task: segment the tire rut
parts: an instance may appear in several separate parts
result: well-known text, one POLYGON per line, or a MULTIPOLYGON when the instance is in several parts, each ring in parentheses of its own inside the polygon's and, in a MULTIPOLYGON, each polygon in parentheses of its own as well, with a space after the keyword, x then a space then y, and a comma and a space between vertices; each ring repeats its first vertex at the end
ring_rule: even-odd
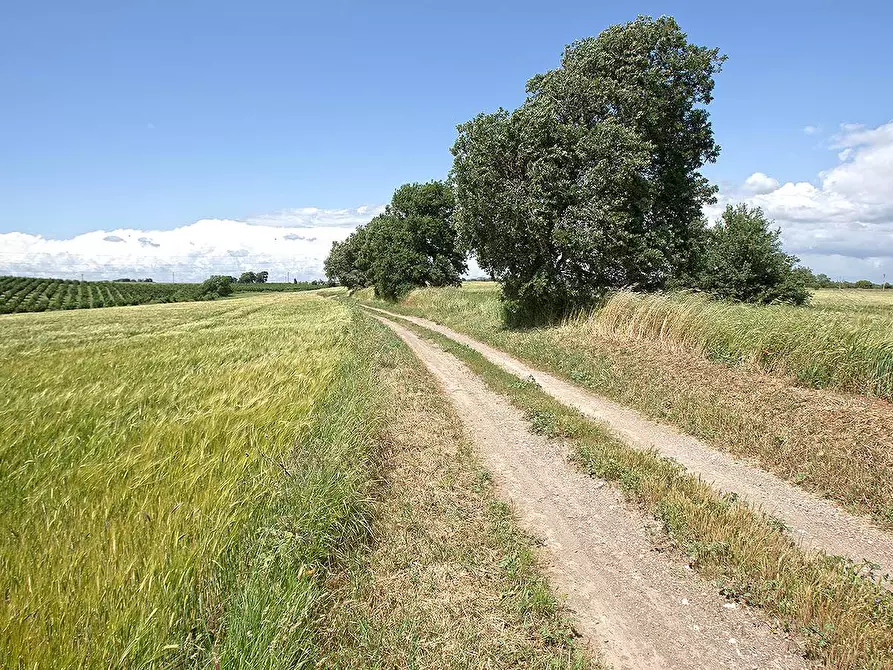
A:
POLYGON ((602 423, 616 435, 635 448, 655 451, 676 461, 719 491, 736 494, 754 507, 783 521, 794 539, 804 548, 842 557, 858 564, 866 561, 879 567, 881 574, 893 574, 893 536, 872 525, 867 520, 851 514, 836 504, 787 482, 772 474, 739 460, 669 426, 655 422, 632 410, 528 365, 506 353, 427 319, 396 314, 368 306, 367 308, 391 317, 400 318, 445 336, 476 351, 501 368, 522 378, 533 378, 544 391, 561 402, 602 423))
POLYGON ((789 669, 810 667, 793 641, 774 630, 761 612, 726 601, 676 554, 663 551, 652 523, 624 504, 616 489, 582 473, 568 462, 568 455, 560 445, 531 433, 522 414, 503 398, 492 391, 458 359, 394 322, 375 316, 399 335, 443 386, 503 496, 513 504, 527 530, 545 540, 546 558, 552 586, 567 596, 567 604, 574 613, 578 631, 602 653, 604 660, 619 670, 645 670, 723 668, 758 668, 789 669))

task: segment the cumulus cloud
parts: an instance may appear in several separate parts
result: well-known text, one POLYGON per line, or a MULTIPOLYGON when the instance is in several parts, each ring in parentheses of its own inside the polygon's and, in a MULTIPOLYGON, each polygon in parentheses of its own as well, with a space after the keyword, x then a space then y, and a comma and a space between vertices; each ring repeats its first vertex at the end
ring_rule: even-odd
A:
POLYGON ((150 277, 158 281, 200 281, 212 274, 239 274, 244 271, 269 270, 271 281, 284 281, 288 278, 311 279, 323 277, 322 265, 333 241, 341 241, 358 225, 366 223, 383 210, 383 206, 365 206, 352 209, 302 208, 244 220, 203 219, 173 230, 146 230, 124 229, 90 232, 67 239, 49 239, 42 236, 16 232, 0 234, 0 274, 78 278, 82 273, 85 279, 143 278, 150 277))
POLYGON ((893 121, 873 129, 860 124, 842 124, 829 148, 839 151, 837 164, 819 173, 815 182, 789 182, 782 184, 760 172, 752 174, 740 188, 721 191, 718 204, 704 211, 710 218, 717 216, 726 203, 740 200, 759 207, 781 227, 784 246, 816 271, 847 279, 869 278, 880 282, 885 272, 889 280, 893 275, 893 145, 893 121))
POLYGON ((761 194, 773 191, 779 187, 779 182, 775 179, 768 176, 760 172, 756 172, 747 178, 743 185, 743 189, 748 192, 754 194, 761 194))
POLYGON ((816 134, 820 132, 820 128, 816 126, 808 125, 803 128, 803 132, 808 135, 812 135, 816 134))

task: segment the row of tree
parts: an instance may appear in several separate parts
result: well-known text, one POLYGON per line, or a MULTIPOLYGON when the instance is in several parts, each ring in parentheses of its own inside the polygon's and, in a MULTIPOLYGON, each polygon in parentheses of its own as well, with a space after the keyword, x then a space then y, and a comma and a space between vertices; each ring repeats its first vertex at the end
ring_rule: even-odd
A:
POLYGON ((452 190, 445 182, 433 181, 425 184, 406 184, 398 189, 384 212, 365 225, 360 227, 345 240, 334 244, 324 266, 327 278, 351 289, 374 286, 377 296, 394 301, 414 287, 458 285, 467 268, 465 251, 458 242, 456 228, 453 222, 455 202, 452 190))
POLYGON ((262 283, 266 283, 269 275, 268 271, 252 272, 254 271, 248 271, 242 273, 238 279, 231 277, 232 281, 243 284, 262 283))
POLYGON ((526 101, 516 110, 482 114, 459 126, 453 150, 454 162, 448 181, 406 185, 398 189, 386 211, 333 248, 324 268, 329 279, 349 287, 374 286, 377 296, 393 300, 415 286, 457 284, 465 268, 465 254, 472 254, 484 272, 500 282, 507 315, 523 320, 555 317, 595 303, 612 289, 652 290, 673 287, 695 287, 719 297, 759 302, 804 302, 808 296, 805 272, 796 270, 797 259, 782 252, 778 234, 759 210, 740 205, 728 208, 712 228, 703 220, 702 206, 715 202, 715 189, 700 171, 705 163, 716 161, 719 151, 705 106, 712 101, 714 78, 726 58, 716 49, 691 44, 673 18, 640 18, 567 46, 558 68, 528 80, 526 101))

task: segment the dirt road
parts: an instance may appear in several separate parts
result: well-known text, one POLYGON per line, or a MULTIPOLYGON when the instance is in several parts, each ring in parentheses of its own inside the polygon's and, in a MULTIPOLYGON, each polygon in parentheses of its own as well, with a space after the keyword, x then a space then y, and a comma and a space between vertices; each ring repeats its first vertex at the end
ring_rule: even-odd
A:
POLYGON ((379 313, 401 318, 444 335, 477 351, 494 364, 522 378, 533 377, 545 392, 582 413, 603 423, 625 441, 641 449, 653 448, 663 455, 672 458, 719 490, 736 494, 750 503, 784 521, 793 536, 804 548, 824 551, 829 554, 847 558, 857 563, 866 560, 880 566, 881 574, 893 574, 893 537, 834 504, 758 468, 740 461, 666 425, 655 422, 636 412, 549 374, 533 368, 506 353, 431 321, 416 317, 397 315, 375 309, 379 313))
POLYGON ((726 601, 676 554, 660 550, 658 535, 638 512, 625 506, 614 488, 587 476, 569 464, 563 449, 545 438, 531 434, 521 413, 492 391, 459 360, 396 323, 379 318, 409 345, 443 386, 504 496, 511 502, 529 531, 544 539, 552 586, 566 595, 580 631, 614 668, 628 670, 700 669, 711 668, 809 668, 792 641, 773 631, 761 613, 726 601))

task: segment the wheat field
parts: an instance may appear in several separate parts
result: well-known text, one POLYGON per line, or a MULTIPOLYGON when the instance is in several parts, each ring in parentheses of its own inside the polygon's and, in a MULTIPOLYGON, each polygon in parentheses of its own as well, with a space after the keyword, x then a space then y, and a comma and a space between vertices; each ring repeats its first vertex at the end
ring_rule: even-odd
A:
POLYGON ((0 574, 0 666, 8 668, 207 667, 288 667, 312 641, 310 619, 324 586, 316 575, 346 537, 363 532, 364 441, 375 396, 363 347, 349 310, 338 303, 310 295, 269 295, 223 301, 8 316, 0 319, 0 574))

